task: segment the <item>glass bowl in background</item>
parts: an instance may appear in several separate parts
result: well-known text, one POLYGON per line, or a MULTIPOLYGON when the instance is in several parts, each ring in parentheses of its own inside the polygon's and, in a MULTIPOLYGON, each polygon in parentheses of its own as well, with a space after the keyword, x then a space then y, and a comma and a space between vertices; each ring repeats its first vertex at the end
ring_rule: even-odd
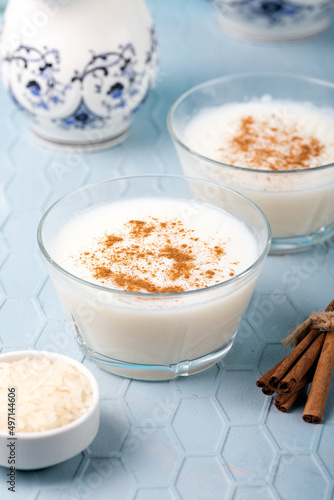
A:
POLYGON ((306 249, 332 235, 334 231, 334 163, 319 167, 285 171, 258 170, 229 165, 209 158, 188 147, 185 137, 185 129, 192 119, 203 110, 234 103, 250 102, 269 95, 273 100, 312 104, 320 108, 334 108, 334 84, 305 77, 280 74, 253 73, 227 76, 198 85, 181 96, 173 105, 168 116, 168 129, 176 147, 185 175, 210 180, 238 191, 258 205, 267 216, 271 225, 273 239, 270 253, 282 253, 306 249))
POLYGON ((38 242, 66 316, 85 355, 101 367, 115 374, 141 379, 155 380, 175 378, 180 375, 189 375, 209 367, 221 359, 230 350, 244 311, 249 302, 259 274, 270 245, 270 228, 266 217, 253 203, 237 193, 209 182, 175 176, 140 176, 108 180, 76 190, 53 205, 42 218, 38 231, 38 242), (202 289, 176 293, 140 293, 118 290, 91 283, 71 274, 60 266, 54 258, 53 246, 59 232, 69 219, 94 207, 122 200, 140 200, 153 197, 174 200, 200 201, 215 207, 219 207, 244 222, 255 238, 258 248, 258 256, 249 268, 224 282, 202 289))
POLYGON ((328 0, 241 0, 210 0, 216 8, 219 22, 223 30, 228 34, 236 37, 254 41, 267 42, 282 42, 307 38, 319 34, 330 26, 331 18, 334 8, 334 0, 328 0))

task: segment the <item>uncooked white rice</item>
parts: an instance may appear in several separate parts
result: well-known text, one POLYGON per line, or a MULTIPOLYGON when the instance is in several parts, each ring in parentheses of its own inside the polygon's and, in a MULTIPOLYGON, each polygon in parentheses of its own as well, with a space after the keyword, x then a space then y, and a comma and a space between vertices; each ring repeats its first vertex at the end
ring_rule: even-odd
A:
POLYGON ((71 364, 59 360, 53 361, 45 358, 26 358, 13 362, 0 362, 0 430, 8 430, 8 388, 15 387, 16 401, 15 432, 31 432, 48 430, 63 426, 75 420, 88 411, 92 403, 92 387, 88 378, 71 364))

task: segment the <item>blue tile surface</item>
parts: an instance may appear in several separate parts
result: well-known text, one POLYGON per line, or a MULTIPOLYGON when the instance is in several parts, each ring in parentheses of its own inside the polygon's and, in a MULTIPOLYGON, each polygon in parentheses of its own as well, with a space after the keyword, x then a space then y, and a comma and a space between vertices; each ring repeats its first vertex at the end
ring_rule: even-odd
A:
POLYGON ((334 43, 334 26, 316 39, 288 44, 264 45, 233 40, 221 33, 209 3, 203 0, 147 0, 156 24, 161 47, 161 67, 156 88, 138 114, 128 140, 114 149, 85 155, 57 152, 41 147, 32 140, 25 121, 0 86, 0 349, 4 352, 20 348, 35 348, 66 353, 88 366, 97 377, 101 391, 102 413, 99 433, 89 448, 66 463, 41 471, 21 472, 17 474, 17 492, 13 495, 7 491, 5 469, 0 468, 0 500, 86 500, 94 498, 120 500, 329 500, 334 498, 334 392, 332 388, 322 425, 311 426, 302 422, 302 404, 288 414, 279 414, 272 402, 255 387, 255 380, 286 353, 280 341, 290 329, 306 318, 311 311, 322 308, 333 299, 334 279, 334 241, 330 241, 311 251, 298 255, 268 257, 250 305, 243 320, 233 349, 216 367, 190 378, 155 384, 122 379, 101 370, 83 356, 69 330, 37 248, 36 231, 39 220, 45 209, 60 196, 84 184, 110 177, 140 173, 181 173, 180 166, 166 128, 166 116, 171 105, 180 94, 193 85, 213 77, 251 70, 281 71, 312 76, 334 81, 333 47, 334 43))

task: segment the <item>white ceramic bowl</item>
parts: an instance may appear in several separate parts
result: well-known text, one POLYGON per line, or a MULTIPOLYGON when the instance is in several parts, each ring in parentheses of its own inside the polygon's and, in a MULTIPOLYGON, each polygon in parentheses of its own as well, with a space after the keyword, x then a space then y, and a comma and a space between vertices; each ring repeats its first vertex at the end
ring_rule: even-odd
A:
POLYGON ((93 390, 93 403, 86 413, 74 421, 61 427, 41 432, 17 432, 12 438, 7 431, 0 430, 0 465, 9 468, 13 466, 19 470, 28 470, 44 468, 54 465, 69 459, 83 451, 94 439, 98 431, 100 414, 99 387, 95 378, 85 366, 69 357, 56 353, 41 351, 28 350, 12 352, 0 355, 0 362, 13 362, 27 357, 36 359, 37 358, 46 357, 51 360, 60 360, 70 364, 88 378, 93 390), (15 463, 8 463, 9 459, 11 440, 13 444, 15 463))
POLYGON ((331 22, 331 15, 334 9, 334 0, 243 0, 211 0, 217 9, 218 17, 222 29, 227 33, 236 37, 255 41, 270 42, 282 42, 307 38, 318 34, 328 28, 331 22))

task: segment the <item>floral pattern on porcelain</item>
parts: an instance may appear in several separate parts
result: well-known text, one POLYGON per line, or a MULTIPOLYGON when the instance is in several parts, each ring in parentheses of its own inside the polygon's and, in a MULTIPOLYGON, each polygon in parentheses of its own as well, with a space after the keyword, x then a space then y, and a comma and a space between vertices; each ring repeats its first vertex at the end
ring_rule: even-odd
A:
POLYGON ((330 14, 334 6, 334 0, 317 1, 310 3, 285 0, 211 0, 218 8, 222 15, 228 15, 234 12, 246 20, 263 20, 271 25, 289 23, 296 23, 303 22, 306 18, 310 17, 315 20, 323 19, 330 14))
POLYGON ((81 70, 75 69, 72 76, 67 82, 61 82, 57 77, 61 67, 61 52, 54 48, 50 49, 46 47, 39 49, 31 46, 21 45, 11 54, 4 56, 2 63, 2 69, 11 74, 11 78, 15 80, 15 87, 11 82, 9 90, 11 96, 16 104, 22 109, 37 123, 40 117, 49 115, 53 124, 63 129, 102 129, 114 118, 125 120, 138 109, 152 87, 155 79, 158 63, 158 46, 154 28, 150 28, 149 36, 150 40, 146 55, 144 69, 139 70, 135 46, 131 43, 119 46, 117 50, 96 54, 91 50, 88 62, 81 70), (54 117, 58 109, 79 93, 80 102, 72 113, 54 117), (99 97, 97 106, 95 100, 99 97))
POLYGON ((3 66, 11 66, 15 75, 14 77, 20 84, 22 92, 20 98, 10 87, 10 93, 15 102, 29 114, 34 115, 30 108, 49 110, 54 106, 63 102, 69 87, 63 84, 57 80, 56 75, 59 70, 60 60, 59 52, 55 49, 49 50, 45 48, 43 51, 29 46, 21 45, 12 54, 5 57, 2 62, 3 66))

